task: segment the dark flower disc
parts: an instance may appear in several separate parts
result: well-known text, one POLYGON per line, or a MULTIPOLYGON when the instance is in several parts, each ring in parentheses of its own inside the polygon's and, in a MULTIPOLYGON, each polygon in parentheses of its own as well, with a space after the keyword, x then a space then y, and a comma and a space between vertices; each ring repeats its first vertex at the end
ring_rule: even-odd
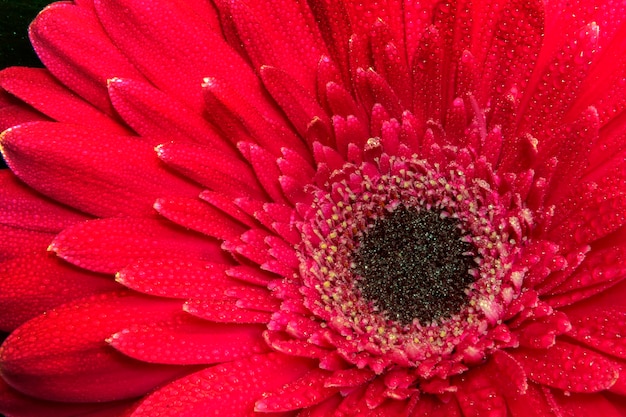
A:
POLYGON ((388 216, 376 222, 363 236, 354 258, 355 272, 363 278, 357 281, 357 285, 365 298, 373 302, 378 309, 385 312, 390 319, 409 325, 416 318, 422 323, 428 323, 443 317, 448 317, 459 312, 462 306, 466 304, 468 287, 475 279, 468 273, 470 268, 476 267, 473 257, 472 245, 462 240, 462 233, 460 221, 445 217, 433 211, 399 208, 388 216))

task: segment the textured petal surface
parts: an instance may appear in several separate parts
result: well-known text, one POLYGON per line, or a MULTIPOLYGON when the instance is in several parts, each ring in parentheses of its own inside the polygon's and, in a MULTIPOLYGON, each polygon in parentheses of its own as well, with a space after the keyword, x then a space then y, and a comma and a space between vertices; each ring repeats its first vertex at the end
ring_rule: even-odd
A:
POLYGON ((2 375, 9 384, 20 391, 44 399, 77 402, 111 401, 143 395, 157 386, 185 372, 182 368, 170 366, 153 366, 130 359, 118 353, 104 343, 105 338, 131 324, 168 318, 179 306, 177 302, 166 303, 123 293, 110 293, 67 304, 30 321, 11 334, 0 350, 1 368, 2 375))
POLYGON ((191 375, 165 387, 148 397, 136 410, 132 417, 144 417, 159 415, 166 417, 183 416, 194 416, 200 413, 217 416, 251 416, 254 406, 254 399, 264 392, 271 391, 296 378, 308 370, 310 365, 303 361, 278 354, 252 356, 248 359, 215 366, 191 375))
POLYGON ((98 403, 63 403, 52 401, 41 400, 26 396, 14 390, 3 381, 0 381, 0 412, 7 416, 14 417, 115 417, 121 417, 132 408, 134 402, 124 401, 96 404, 98 403))
POLYGON ((12 67, 0 72, 0 86, 4 89, 55 121, 76 124, 96 130, 119 134, 129 134, 128 130, 121 126, 116 120, 111 118, 68 90, 55 79, 47 70, 41 69, 12 67))
POLYGON ((616 364, 598 353, 564 342, 560 342, 544 352, 521 349, 512 353, 524 368, 530 380, 567 391, 578 392, 597 392, 611 387, 617 380, 619 369, 616 364))
POLYGON ((626 2, 547 0, 362 1, 322 0, 74 0, 50 4, 30 26, 30 38, 46 69, 10 68, 0 71, 0 148, 12 173, 0 172, 0 329, 11 332, 0 348, 0 411, 11 417, 251 416, 414 417, 573 417, 626 415, 626 152, 626 2))
POLYGON ((114 334, 109 340, 109 344, 130 357, 149 363, 176 364, 186 365, 222 363, 244 358, 267 351, 269 347, 263 342, 262 333, 265 326, 253 325, 235 325, 211 323, 188 316, 182 316, 170 322, 136 326, 114 334))
POLYGON ((195 196, 201 191, 182 179, 177 178, 166 172, 157 159, 152 146, 134 137, 98 133, 72 125, 52 123, 35 123, 7 130, 0 137, 0 148, 9 165, 16 174, 33 188, 50 197, 86 212, 97 216, 144 215, 151 213, 153 204, 157 198, 170 195, 195 196))
POLYGON ((30 38, 39 57, 54 76, 67 86, 96 107, 108 113, 113 113, 106 89, 106 80, 115 76, 142 79, 141 75, 113 45, 103 31, 92 10, 67 3, 59 2, 51 5, 40 13, 30 28, 30 38))
POLYGON ((52 308, 70 301, 95 294, 119 290, 120 286, 107 277, 99 276, 71 266, 55 258, 43 250, 27 255, 22 255, 13 259, 0 263, 0 329, 4 331, 11 331, 26 321, 39 315, 52 308))
POLYGON ((214 242, 189 233, 161 220, 146 218, 112 218, 85 222, 66 229, 55 238, 49 248, 62 258, 78 266, 97 272, 114 273, 141 259, 160 259, 165 257, 182 258, 194 257, 199 260, 222 262, 227 261, 218 245, 214 242))

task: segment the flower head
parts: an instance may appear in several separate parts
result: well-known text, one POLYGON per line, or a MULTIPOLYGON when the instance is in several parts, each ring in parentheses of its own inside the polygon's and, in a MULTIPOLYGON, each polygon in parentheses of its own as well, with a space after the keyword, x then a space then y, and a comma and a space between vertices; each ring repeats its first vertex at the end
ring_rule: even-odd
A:
POLYGON ((30 26, 31 41, 47 69, 9 68, 0 73, 0 148, 11 170, 0 174, 0 328, 11 333, 0 349, 0 411, 10 416, 172 416, 192 415, 389 416, 625 416, 626 296, 625 94, 626 3, 602 1, 574 5, 558 1, 425 1, 421 2, 259 1, 76 0, 49 5, 30 26))

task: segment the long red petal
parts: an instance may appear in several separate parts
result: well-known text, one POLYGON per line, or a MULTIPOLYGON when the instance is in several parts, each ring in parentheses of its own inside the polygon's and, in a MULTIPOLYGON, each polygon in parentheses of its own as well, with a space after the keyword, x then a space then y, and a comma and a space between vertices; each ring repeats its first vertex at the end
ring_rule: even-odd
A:
POLYGON ((254 403, 263 393, 270 392, 297 378, 310 369, 311 362, 279 354, 271 354, 254 356, 250 358, 205 369, 166 386, 147 397, 131 417, 153 417, 157 415, 164 417, 199 416, 205 414, 208 409, 215 415, 237 417, 247 417, 253 415, 254 403))
POLYGON ((54 199, 96 216, 144 215, 153 213, 152 205, 158 197, 175 196, 196 196, 201 189, 168 172, 161 166, 152 146, 133 137, 96 133, 91 130, 67 124, 40 122, 21 126, 5 131, 0 138, 0 144, 3 153, 14 173, 33 188, 54 199))
POLYGON ((166 319, 181 307, 179 302, 159 300, 119 292, 95 296, 65 305, 29 321, 11 334, 0 349, 0 361, 3 378, 13 387, 24 393, 43 399, 72 402, 111 401, 144 395, 155 387, 184 373, 186 368, 150 365, 125 357, 106 344, 104 340, 112 334, 132 324, 166 319))

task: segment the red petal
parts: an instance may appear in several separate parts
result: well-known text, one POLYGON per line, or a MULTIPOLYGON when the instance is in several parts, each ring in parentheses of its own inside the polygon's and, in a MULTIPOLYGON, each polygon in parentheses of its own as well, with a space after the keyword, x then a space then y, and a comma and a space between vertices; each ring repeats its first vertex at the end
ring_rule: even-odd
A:
POLYGON ((104 32, 92 11, 62 1, 49 6, 40 13, 30 27, 30 36, 34 47, 43 63, 57 79, 84 98, 87 102, 108 113, 113 114, 106 88, 106 80, 115 76, 139 79, 144 79, 111 42, 104 32))
POLYGON ((201 299, 199 300, 190 300, 185 303, 184 310, 194 316, 210 321, 220 323, 268 323, 271 318, 271 312, 258 311, 246 309, 241 305, 240 301, 235 299, 213 300, 207 300, 201 299))
POLYGON ((204 202, 197 199, 185 198, 173 198, 171 199, 158 199, 154 205, 155 210, 164 217, 182 226, 199 232, 211 237, 226 240, 236 238, 246 231, 247 227, 236 221, 222 211, 204 202))
POLYGON ((0 132, 14 126, 25 123, 37 121, 49 121, 49 118, 34 110, 29 106, 0 89, 0 132))
POLYGON ((123 356, 103 342, 110 335, 132 324, 166 319, 181 308, 179 302, 155 300, 120 292, 96 296, 68 304, 51 311, 26 323, 11 334, 0 349, 0 367, 4 379, 13 387, 24 393, 44 399, 73 402, 110 401, 138 396, 184 372, 184 368, 143 364, 123 356))
MULTIPOLYGON (((452 399, 444 399, 444 401, 435 396, 424 396, 419 399, 416 404, 414 409, 412 410, 411 417, 423 417, 427 416, 438 417, 461 417, 463 416, 456 400, 452 399)), ((547 417, 546 415, 541 417, 547 417)))
POLYGON ((524 393, 513 393, 515 392, 505 393, 507 404, 511 417, 529 417, 529 410, 533 410, 533 416, 543 417, 554 416, 555 412, 552 404, 549 403, 540 387, 531 383, 524 393))
POLYGON ((587 311, 579 312, 575 309, 567 313, 571 321, 572 329, 567 335, 584 344, 607 354, 621 358, 626 360, 626 341, 624 337, 626 334, 626 309, 611 308, 606 310, 587 311))
POLYGON ((600 122, 596 108, 590 107, 583 112, 573 123, 560 126, 558 133, 548 142, 552 142, 543 149, 550 150, 550 155, 555 157, 558 162, 547 191, 548 200, 546 204, 551 204, 576 189, 580 179, 588 168, 590 163, 590 152, 597 144, 599 137, 600 122))
POLYGON ((325 386, 325 381, 332 373, 319 369, 313 369, 301 378, 293 382, 289 383, 282 388, 275 392, 265 395, 264 398, 256 402, 255 411, 264 412, 270 412, 289 411, 312 406, 321 402, 332 396, 338 392, 338 388, 325 386))
POLYGON ((144 215, 153 213, 152 205, 158 197, 177 196, 197 196, 200 189, 169 173, 161 166, 151 146, 133 137, 97 133, 77 126, 57 123, 38 122, 17 127, 4 132, 0 138, 3 151, 9 165, 16 174, 33 188, 54 199, 81 210, 102 217, 125 215, 144 215))
POLYGON ((0 236, 3 236, 0 240, 0 262, 4 261, 27 254, 43 250, 47 247, 53 238, 54 234, 32 231, 20 228, 5 226, 0 223, 0 236))
POLYGON ((233 149, 229 147, 208 122, 181 103, 147 83, 128 79, 114 78, 108 81, 108 89, 113 105, 122 118, 137 132, 143 136, 159 136, 174 140, 193 141, 206 144, 221 151, 233 153, 233 149))
POLYGON ((54 251, 62 258, 78 266, 97 272, 114 273, 139 260, 157 260, 169 258, 193 259, 208 261, 225 262, 226 259, 217 242, 189 233, 161 220, 140 218, 110 218, 90 221, 70 227, 57 235, 49 249, 54 251))
POLYGON ((211 323, 185 315, 181 315, 170 321, 135 326, 114 334, 107 341, 118 350, 128 356, 149 363, 190 365, 228 362, 268 351, 268 347, 263 340, 262 333, 266 329, 264 325, 232 324, 223 324, 211 323))
POLYGON ((271 197, 274 202, 284 202, 284 197, 278 180, 281 174, 277 164, 277 158, 264 149, 256 145, 249 143, 240 143, 239 147, 250 162, 258 180, 261 184, 267 194, 271 197))
POLYGON ((203 88, 205 101, 210 111, 207 116, 224 134, 231 142, 236 143, 244 139, 253 141, 274 155, 279 155, 283 147, 292 148, 302 155, 307 155, 308 151, 301 139, 292 130, 287 120, 282 115, 274 116, 270 113, 263 114, 259 108, 249 101, 247 96, 237 92, 233 87, 222 80, 209 77, 204 80, 203 88))
POLYGON ((54 307, 76 299, 100 293, 113 291, 121 288, 109 279, 71 266, 60 261, 52 255, 42 250, 29 255, 25 254, 0 264, 0 329, 7 331, 12 330, 28 320, 54 307))
POLYGON ((95 130, 118 134, 129 134, 128 130, 113 119, 95 108, 59 83, 47 70, 35 68, 23 68, 13 67, 0 72, 0 86, 52 119, 60 122, 77 124, 95 130))
POLYGON ((26 396, 12 389, 0 378, 0 412, 7 416, 14 417, 123 417, 123 412, 132 407, 133 402, 129 401, 124 401, 105 403, 64 403, 53 401, 46 401, 26 396))
POLYGON ((597 416, 608 417, 624 417, 624 412, 623 405, 624 397, 619 397, 612 401, 600 393, 596 394, 586 395, 578 394, 564 395, 559 392, 553 392, 553 396, 559 411, 563 416, 582 417, 593 417, 597 416))
POLYGON ((160 0, 141 1, 117 0, 113 1, 96 1, 96 10, 104 28, 115 44, 149 80, 161 90, 189 106, 199 115, 204 109, 201 85, 204 78, 210 76, 222 78, 238 86, 249 100, 258 105, 263 103, 258 79, 244 61, 225 41, 219 31, 207 30, 206 18, 197 14, 198 9, 194 9, 183 3, 160 0))
POLYGON ((596 52, 599 38, 599 27, 595 21, 586 25, 576 33, 566 38, 561 38, 566 40, 557 50, 553 51, 549 59, 540 62, 534 72, 534 76, 529 83, 527 90, 533 93, 526 95, 520 106, 520 114, 524 114, 523 128, 531 131, 533 135, 538 137, 551 127, 561 124, 563 116, 578 94, 578 89, 588 73, 592 59, 596 52), (545 108, 551 108, 549 114, 545 114, 545 108))
POLYGON ((350 387, 356 387, 364 384, 371 380, 375 377, 375 373, 368 369, 364 369, 350 368, 350 369, 335 371, 330 377, 326 379, 325 384, 328 387, 337 387, 341 388, 350 387))
POLYGON ((234 197, 249 196, 264 199, 265 193, 257 182, 253 169, 238 157, 233 157, 206 146, 181 142, 173 142, 160 145, 156 148, 157 154, 161 160, 182 174, 205 186, 226 196, 234 197))
MULTIPOLYGON (((617 244, 604 248, 595 248, 584 255, 584 261, 554 288, 549 288, 548 295, 561 294, 571 292, 581 292, 587 288, 603 284, 614 283, 622 280, 626 273, 626 245, 623 241, 617 244)), ((572 262, 568 262, 568 267, 571 266, 572 262)))
POLYGON ((300 135, 305 138, 309 125, 315 120, 319 120, 323 125, 325 131, 330 133, 330 120, 313 95, 287 73, 278 68, 267 66, 263 66, 260 71, 263 82, 266 87, 283 110, 300 135))
POLYGON ((0 171, 0 224, 42 232, 57 233, 71 225, 88 219, 90 217, 69 209, 47 199, 22 183, 8 170, 0 171))
POLYGON ((278 354, 266 354, 253 357, 212 367, 190 375, 166 386, 147 397, 132 415, 132 417, 159 417, 201 416, 210 413, 221 416, 243 417, 252 415, 255 402, 265 393, 275 390, 299 377, 312 366, 309 361, 278 354))
POLYGON ((537 383, 561 389, 565 391, 590 393, 604 390, 611 387, 617 381, 619 368, 616 364, 602 355, 587 349, 558 340, 554 347, 544 350, 538 350, 522 348, 509 352, 523 367, 529 379, 537 383))
POLYGON ((337 416, 336 412, 338 407, 342 400, 342 396, 338 395, 335 395, 321 403, 303 410, 297 414, 297 417, 320 417, 337 416))
POLYGON ((119 271, 116 277, 118 282, 134 290, 147 294, 173 298, 198 298, 215 294, 223 294, 226 289, 242 284, 226 276, 226 272, 232 265, 220 263, 205 262, 193 259, 155 259, 153 260, 143 260, 119 271))
POLYGON ((296 2, 281 0, 270 3, 247 1, 228 2, 228 9, 223 11, 231 16, 236 26, 239 37, 244 40, 244 48, 256 68, 266 65, 271 65, 283 69, 296 79, 299 84, 303 84, 312 92, 314 85, 314 75, 320 55, 326 53, 324 43, 311 14, 310 9, 296 2), (290 22, 286 26, 283 22, 290 22))
POLYGON ((480 417, 484 416, 497 417, 507 417, 507 409, 505 401, 497 388, 496 380, 493 376, 486 372, 476 372, 470 371, 467 375, 460 378, 456 395, 464 417, 480 417))

